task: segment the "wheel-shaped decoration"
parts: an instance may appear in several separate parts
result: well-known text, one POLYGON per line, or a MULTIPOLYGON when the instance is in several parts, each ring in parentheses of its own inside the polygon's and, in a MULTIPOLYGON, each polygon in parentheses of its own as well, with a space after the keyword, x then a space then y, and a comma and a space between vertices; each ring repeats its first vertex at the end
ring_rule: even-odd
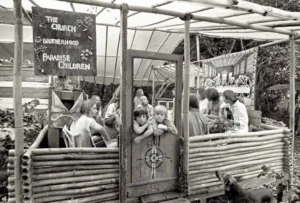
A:
POLYGON ((154 145, 153 144, 152 148, 151 148, 146 152, 145 157, 145 161, 148 167, 151 168, 152 168, 152 170, 156 169, 162 165, 163 161, 163 152, 158 148, 154 145))

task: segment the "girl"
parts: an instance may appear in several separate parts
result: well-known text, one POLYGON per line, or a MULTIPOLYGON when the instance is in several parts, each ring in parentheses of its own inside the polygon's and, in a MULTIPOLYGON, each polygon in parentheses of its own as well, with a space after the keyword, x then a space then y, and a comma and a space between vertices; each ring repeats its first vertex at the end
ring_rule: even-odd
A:
POLYGON ((134 140, 135 143, 138 143, 143 139, 153 134, 153 127, 151 122, 149 122, 148 118, 148 114, 147 110, 142 107, 138 107, 133 113, 134 113, 134 117, 133 126, 134 131, 137 135, 137 136, 134 140))
POLYGON ((92 137, 91 137, 93 133, 98 133, 102 135, 105 139, 110 140, 110 138, 103 127, 99 124, 96 122, 95 117, 97 116, 98 112, 96 103, 90 100, 84 100, 81 106, 80 112, 81 116, 72 123, 70 129, 72 134, 80 134, 80 139, 81 141, 80 146, 83 147, 94 147, 95 145, 92 140, 92 137))
POLYGON ((171 121, 167 119, 167 110, 165 106, 159 105, 154 108, 154 119, 152 120, 154 133, 155 136, 159 136, 163 134, 163 133, 167 131, 168 132, 176 135, 177 134, 178 134, 177 128, 175 126, 171 121))

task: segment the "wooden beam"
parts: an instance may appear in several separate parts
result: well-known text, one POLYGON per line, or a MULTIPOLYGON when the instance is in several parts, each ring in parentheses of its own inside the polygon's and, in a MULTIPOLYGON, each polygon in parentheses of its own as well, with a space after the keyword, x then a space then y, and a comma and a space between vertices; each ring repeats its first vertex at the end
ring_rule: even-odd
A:
POLYGON ((153 73, 152 86, 152 106, 155 106, 155 67, 154 69, 153 64, 151 68, 153 73))
POLYGON ((189 168, 189 119, 188 115, 189 111, 189 104, 190 84, 190 35, 189 31, 190 27, 190 19, 186 19, 185 21, 185 25, 184 46, 184 85, 183 92, 184 96, 183 101, 183 124, 184 134, 183 132, 184 138, 184 144, 183 149, 184 147, 183 162, 183 172, 185 176, 186 180, 185 179, 187 186, 187 190, 185 191, 185 195, 189 195, 189 183, 188 185, 189 177, 189 172, 188 174, 189 168))
MULTIPOLYGON (((197 57, 197 61, 201 60, 200 59, 200 38, 199 40, 200 36, 198 35, 196 35, 196 41, 197 57)), ((198 63, 199 67, 197 70, 197 89, 199 89, 200 85, 200 62, 199 65, 198 63)))
MULTIPOLYGON (((295 132, 295 70, 296 64, 295 45, 295 38, 294 36, 290 36, 290 113, 289 128, 291 129, 292 137, 291 159, 292 164, 294 160, 294 152, 295 132)), ((290 186, 294 187, 293 186, 294 184, 293 171, 293 166, 290 171, 290 186)))
POLYGON ((22 7, 22 11, 23 13, 30 23, 31 24, 32 24, 32 20, 27 11, 22 7))
MULTIPOLYGON (((126 96, 127 91, 132 92, 132 87, 129 89, 127 89, 128 82, 130 84, 128 80, 130 79, 132 84, 132 77, 128 79, 128 74, 132 73, 133 67, 129 71, 127 68, 127 26, 128 4, 122 4, 121 13, 120 11, 121 30, 120 28, 121 36, 121 68, 120 72, 121 98, 120 102, 121 116, 120 136, 119 138, 120 142, 119 151, 120 162, 119 167, 120 174, 119 183, 119 203, 126 203, 127 187, 127 148, 127 144, 128 140, 127 138, 130 133, 130 129, 129 126, 132 122, 132 118, 127 118, 131 115, 128 111, 132 111, 132 108, 127 109, 127 101, 126 96)), ((131 94, 127 95, 131 98, 131 94)))
POLYGON ((24 140, 23 121, 22 98, 22 75, 21 71, 23 58, 23 30, 22 7, 22 0, 14 0, 14 23, 15 21, 14 30, 14 42, 15 40, 14 49, 14 54, 13 85, 14 117, 15 149, 14 166, 15 190, 15 194, 16 202, 19 203, 23 202, 22 182, 21 177, 21 157, 24 152, 24 140))
POLYGON ((291 39, 285 39, 281 40, 278 40, 264 44, 258 46, 261 48, 274 45, 281 43, 284 43, 289 41, 291 39))
MULTIPOLYGON (((197 15, 193 15, 193 19, 195 20, 204 21, 222 24, 226 24, 256 30, 267 32, 280 33, 280 34, 300 36, 300 32, 294 32, 286 29, 278 28, 272 28, 264 26, 258 25, 252 25, 248 23, 242 22, 221 18, 216 18, 207 16, 197 15)), ((180 17, 178 18, 183 18, 188 14, 185 12, 181 12, 165 9, 148 7, 138 6, 128 6, 128 10, 149 13, 153 13, 166 15, 180 17)), ((115 9, 121 9, 121 4, 112 3, 99 1, 97 0, 89 0, 89 5, 100 6, 115 9)), ((59 0, 57 1, 70 2, 82 4, 86 4, 86 0, 59 0)))

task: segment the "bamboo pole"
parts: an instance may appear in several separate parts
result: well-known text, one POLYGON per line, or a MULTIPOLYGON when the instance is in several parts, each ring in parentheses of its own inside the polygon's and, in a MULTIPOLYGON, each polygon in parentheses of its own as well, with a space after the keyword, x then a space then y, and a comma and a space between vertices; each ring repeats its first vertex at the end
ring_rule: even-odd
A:
POLYGON ((284 134, 273 134, 275 135, 271 135, 262 137, 248 137, 242 138, 244 137, 239 138, 239 137, 225 139, 213 141, 201 142, 194 143, 190 143, 190 148, 207 147, 215 146, 224 144, 228 144, 226 145, 230 147, 231 143, 250 143, 252 142, 267 141, 282 138, 286 137, 285 136, 284 134))
POLYGON ((22 7, 22 0, 14 0, 14 25, 15 23, 14 30, 15 34, 14 35, 14 66, 13 73, 14 77, 13 84, 14 112, 14 120, 15 142, 15 158, 14 167, 15 187, 16 199, 15 199, 17 203, 22 203, 22 193, 21 170, 21 157, 24 152, 24 139, 23 122, 22 99, 22 74, 21 70, 23 58, 23 30, 22 7))
POLYGON ((62 183, 66 183, 81 182, 85 182, 97 180, 102 180, 106 179, 117 178, 119 175, 119 173, 112 173, 108 174, 100 175, 90 176, 92 175, 87 176, 77 177, 76 178, 72 177, 57 179, 54 180, 50 179, 46 180, 34 181, 32 183, 33 188, 40 187, 40 186, 55 185, 62 183))
POLYGON ((226 145, 222 146, 218 146, 198 148, 189 149, 190 153, 208 152, 215 152, 227 150, 234 149, 249 147, 262 146, 273 143, 278 143, 282 142, 282 139, 273 139, 275 140, 263 141, 259 142, 241 143, 226 145))
POLYGON ((35 149, 39 147, 40 145, 40 144, 44 138, 47 134, 48 129, 48 125, 46 125, 40 132, 38 136, 34 142, 30 147, 30 149, 35 149))
POLYGON ((190 174, 199 174, 203 173, 214 172, 216 170, 226 170, 233 169, 239 167, 244 167, 254 165, 260 164, 263 165, 266 163, 271 162, 275 162, 283 159, 281 158, 283 157, 273 157, 275 158, 260 159, 262 160, 251 161, 244 163, 233 164, 224 166, 217 168, 212 168, 196 170, 190 171, 190 174))
MULTIPOLYGON (((33 167, 48 166, 64 166, 81 165, 87 165, 92 164, 90 165, 106 164, 110 164, 119 163, 119 159, 106 159, 104 160, 74 160, 56 161, 46 161, 34 162, 31 164, 33 167)), ((29 163, 28 165, 30 165, 29 163)), ((23 163, 24 165, 24 162, 23 163)))
MULTIPOLYGON (((121 128, 120 137, 120 150, 119 154, 120 158, 119 171, 119 181, 120 179, 119 188, 119 197, 120 203, 126 203, 127 185, 126 173, 127 167, 127 136, 131 133, 130 128, 132 121, 132 112, 130 114, 129 111, 132 111, 132 105, 130 106, 131 108, 127 109, 126 101, 128 102, 127 98, 126 100, 128 84, 132 84, 133 76, 133 66, 129 71, 127 65, 127 23, 128 9, 128 5, 123 3, 120 7, 120 23, 121 27, 120 31, 121 41, 121 72, 120 70, 121 75, 120 79, 121 89, 121 100, 120 104, 122 118, 121 119, 121 123, 120 130, 121 128), (132 81, 126 81, 130 79, 132 81), (131 117, 128 121, 128 117, 131 117)), ((129 91, 132 91, 133 86, 131 86, 129 91)), ((129 101, 132 99, 130 97, 129 101)))
MULTIPOLYGON (((294 35, 299 36, 300 34, 298 32, 294 32, 287 29, 279 28, 274 28, 258 25, 253 25, 249 23, 240 22, 228 19, 221 18, 217 18, 200 15, 193 15, 193 20, 212 22, 212 23, 225 24, 251 29, 267 32, 278 33, 288 35, 294 35)), ((187 13, 185 12, 179 12, 160 8, 156 8, 137 6, 128 6, 128 10, 132 11, 136 11, 148 13, 153 13, 166 15, 180 17, 178 18, 183 18, 185 17, 187 13)), ((121 9, 122 5, 120 4, 105 2, 94 0, 89 0, 89 5, 99 6, 104 7, 115 9, 121 9)), ((68 2, 72 1, 72 3, 86 4, 86 0, 58 0, 61 1, 68 2)))
POLYGON ((55 154, 74 153, 118 153, 119 151, 119 149, 115 148, 48 148, 46 149, 33 149, 32 152, 33 155, 43 155, 48 154, 46 155, 55 154))
POLYGON ((244 163, 249 161, 258 160, 256 161, 263 159, 277 157, 282 159, 284 158, 284 154, 282 153, 272 153, 274 154, 265 155, 261 155, 256 157, 254 156, 247 158, 242 159, 242 161, 240 160, 228 160, 222 161, 215 163, 205 164, 201 164, 201 162, 198 162, 190 163, 190 171, 195 170, 203 169, 214 168, 221 167, 225 165, 229 165, 233 164, 244 163))
POLYGON ((58 203, 82 203, 84 202, 89 203, 93 201, 95 199, 90 197, 94 197, 97 195, 101 201, 97 201, 99 202, 103 202, 104 200, 108 200, 116 198, 118 194, 116 190, 115 189, 111 189, 109 193, 105 193, 101 192, 91 193, 76 195, 71 195, 53 196, 40 198, 34 201, 34 203, 41 203, 45 202, 58 203), (113 195, 110 194, 115 194, 113 195), (83 198, 88 198, 86 199, 83 198))
POLYGON ((49 173, 60 172, 76 170, 84 170, 105 169, 118 169, 119 167, 119 165, 117 164, 103 164, 99 165, 87 165, 79 166, 81 165, 76 166, 76 165, 71 167, 71 168, 68 166, 64 166, 60 167, 60 166, 54 167, 48 166, 50 167, 44 167, 32 168, 33 174, 42 174, 49 173))
MULTIPOLYGON (((293 35, 291 36, 290 37, 290 114, 289 127, 291 130, 292 137, 291 152, 292 157, 291 158, 291 162, 294 163, 294 152, 295 132, 295 68, 296 64, 295 45, 295 36, 293 35)), ((294 185, 294 181, 293 166, 291 167, 290 180, 289 184, 290 183, 289 187, 290 187, 294 185)))
MULTIPOLYGON (((220 154, 208 156, 202 156, 190 158, 189 162, 200 161, 212 161, 212 162, 219 159, 228 158, 234 156, 234 157, 237 156, 236 153, 227 154, 227 153, 225 154, 220 154)), ((239 156, 241 156, 249 154, 258 153, 262 154, 269 153, 268 149, 269 150, 275 152, 283 152, 287 153, 288 150, 281 146, 277 146, 279 147, 273 147, 266 149, 258 150, 252 151, 254 152, 249 151, 243 152, 238 153, 239 156)))
POLYGON ((110 184, 117 183, 119 182, 118 178, 113 178, 109 179, 99 180, 86 182, 74 183, 69 183, 65 184, 53 185, 46 186, 34 188, 34 193, 37 194, 42 192, 51 191, 58 191, 68 189, 72 189, 79 188, 96 186, 110 184))
POLYGON ((260 152, 255 151, 252 153, 240 154, 236 154, 229 156, 220 158, 218 157, 214 158, 210 157, 207 157, 210 159, 204 160, 200 159, 202 158, 190 159, 189 161, 190 167, 191 167, 198 164, 195 163, 197 163, 201 165, 216 163, 220 163, 224 161, 228 161, 237 160, 241 161, 242 159, 244 162, 244 159, 258 156, 267 155, 271 155, 274 153, 283 153, 284 150, 282 148, 280 149, 270 150, 262 151, 258 151, 260 152))
POLYGON ((87 193, 104 191, 110 189, 117 188, 118 186, 118 184, 106 184, 108 185, 95 186, 91 187, 87 187, 76 189, 71 189, 67 190, 67 189, 59 191, 52 191, 35 194, 34 195, 34 199, 37 199, 42 197, 57 196, 62 195, 83 194, 87 193))
POLYGON ((273 143, 259 146, 243 148, 233 149, 225 151, 221 151, 205 152, 195 152, 191 153, 190 151, 190 158, 193 158, 203 156, 210 156, 223 154, 228 153, 245 152, 253 151, 267 148, 272 147, 277 147, 282 146, 285 144, 282 142, 280 143, 273 143))
POLYGON ((186 180, 186 191, 183 192, 187 195, 189 195, 189 182, 188 184, 189 176, 188 178, 189 164, 188 162, 189 158, 189 128, 186 126, 189 126, 189 119, 188 115, 189 109, 189 101, 190 83, 189 79, 190 73, 190 32, 189 34, 190 22, 191 16, 187 16, 184 20, 185 20, 185 24, 184 45, 184 62, 185 60, 184 67, 184 87, 183 92, 184 96, 183 101, 183 113, 182 111, 183 119, 183 126, 184 134, 183 132, 184 137, 183 148, 184 149, 183 156, 183 175, 185 176, 186 180))
POLYGON ((265 47, 274 45, 287 42, 290 40, 288 39, 281 39, 283 40, 278 40, 274 41, 264 44, 258 46, 258 47, 263 48, 265 47))
MULTIPOLYGON (((200 36, 198 35, 196 35, 196 43, 197 57, 197 61, 201 60, 200 59, 200 38, 199 40, 200 36)), ((197 89, 199 89, 200 85, 200 62, 199 65, 197 72, 197 89)))
POLYGON ((78 177, 90 175, 96 175, 112 173, 118 173, 119 171, 119 169, 104 169, 102 170, 95 170, 77 171, 63 172, 47 174, 36 174, 33 176, 33 180, 39 180, 50 179, 54 179, 70 177, 78 177))
POLYGON ((33 161, 49 161, 66 160, 89 160, 108 159, 112 159, 116 158, 117 159, 119 158, 119 154, 115 153, 116 154, 69 154, 51 155, 36 155, 32 157, 33 161))
POLYGON ((262 131, 255 132, 241 133, 222 133, 212 134, 206 135, 194 136, 190 138, 190 142, 204 141, 207 140, 222 138, 236 137, 240 138, 241 137, 250 137, 261 136, 277 134, 285 133, 285 131, 284 129, 276 128, 277 129, 262 131))
POLYGON ((152 68, 151 66, 152 70, 153 77, 152 80, 152 106, 155 106, 155 69, 153 65, 152 64, 152 68))

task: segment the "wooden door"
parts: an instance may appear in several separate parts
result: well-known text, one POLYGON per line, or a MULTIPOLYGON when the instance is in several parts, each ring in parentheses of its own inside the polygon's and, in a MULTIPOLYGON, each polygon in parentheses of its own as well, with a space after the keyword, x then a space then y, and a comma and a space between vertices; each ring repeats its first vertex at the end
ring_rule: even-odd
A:
MULTIPOLYGON (((176 69, 176 82, 175 115, 175 125, 178 129, 178 135, 175 135, 167 133, 158 137, 150 136, 137 144, 132 141, 137 136, 133 133, 129 133, 127 148, 127 197, 135 197, 152 194, 169 191, 176 190, 178 189, 179 160, 179 140, 182 133, 181 122, 181 102, 182 80, 182 74, 182 56, 169 54, 129 50, 128 53, 128 67, 133 68, 133 58, 142 58, 173 61, 177 64, 176 69)), ((126 117, 132 120, 132 115, 128 115, 126 117)), ((132 108, 132 103, 128 104, 128 108, 132 108)), ((129 101, 132 98, 128 98, 129 101)))

